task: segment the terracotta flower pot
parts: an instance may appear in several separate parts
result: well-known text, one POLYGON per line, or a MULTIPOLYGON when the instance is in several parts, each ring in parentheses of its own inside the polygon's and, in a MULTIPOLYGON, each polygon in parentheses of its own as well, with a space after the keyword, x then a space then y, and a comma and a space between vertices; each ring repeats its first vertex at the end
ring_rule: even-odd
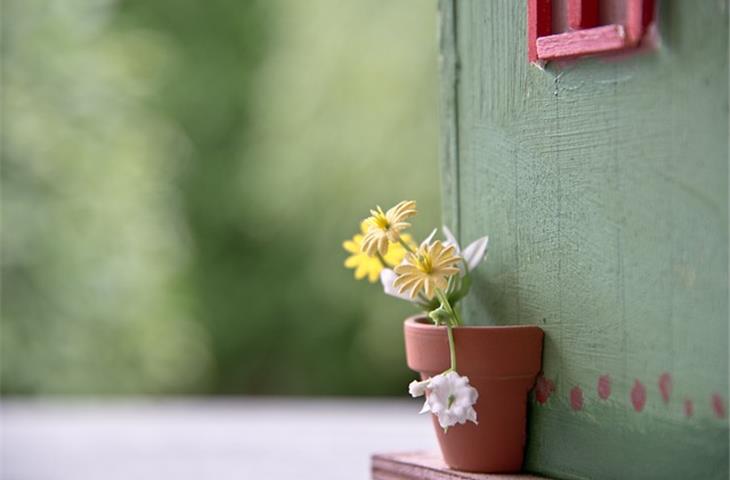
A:
MULTIPOLYGON (((432 416, 434 425, 445 462, 452 468, 465 471, 490 473, 519 471, 522 465, 526 433, 526 406, 527 396, 541 367, 543 331, 537 326, 468 326, 453 329, 458 374, 467 376, 479 393, 475 408, 479 425, 469 422, 449 428, 446 434, 439 425, 436 416, 432 416)), ((449 350, 446 327, 437 327, 421 316, 407 318, 404 325, 407 363, 409 368, 420 373, 422 379, 434 376, 449 368, 449 350)))

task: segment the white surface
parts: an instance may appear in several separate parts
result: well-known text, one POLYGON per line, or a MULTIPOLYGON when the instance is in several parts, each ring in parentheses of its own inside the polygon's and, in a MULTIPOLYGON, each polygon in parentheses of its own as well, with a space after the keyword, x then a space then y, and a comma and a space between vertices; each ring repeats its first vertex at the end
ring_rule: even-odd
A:
POLYGON ((430 450, 437 448, 429 417, 416 415, 421 406, 419 401, 282 399, 245 399, 196 400, 30 401, 13 400, 0 403, 0 477, 5 480, 103 479, 108 480, 185 479, 369 479, 369 456, 376 452, 430 450))

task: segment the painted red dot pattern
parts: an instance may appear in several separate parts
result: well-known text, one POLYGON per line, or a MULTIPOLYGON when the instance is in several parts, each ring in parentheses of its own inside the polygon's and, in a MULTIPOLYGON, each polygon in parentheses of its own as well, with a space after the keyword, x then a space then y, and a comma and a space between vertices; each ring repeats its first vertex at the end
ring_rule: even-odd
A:
POLYGON ((535 395, 536 401, 540 404, 545 404, 548 400, 550 396, 555 390, 555 386, 553 382, 549 379, 541 375, 538 377, 535 388, 535 395))
POLYGON ((722 419, 726 418, 726 413, 725 404, 723 399, 721 395, 717 393, 712 395, 711 404, 712 402, 712 408, 717 418, 722 419))
MULTIPOLYGON (((637 413, 643 412, 648 399, 647 388, 639 379, 635 379, 629 395, 630 404, 637 413)), ((538 404, 545 405, 556 389, 554 381, 541 374, 537 379, 535 387, 535 399, 538 404)), ((673 388, 673 380, 670 373, 664 372, 657 378, 657 384, 661 399, 664 404, 670 404, 673 388)), ((715 417, 719 419, 727 419, 727 407, 724 397, 718 393, 713 393, 710 398, 709 406, 715 417)), ((576 412, 583 410, 585 405, 584 393, 580 385, 573 385, 568 394, 568 398, 571 409, 576 412)), ((598 377, 596 384, 596 393, 601 400, 608 400, 612 393, 612 380, 609 374, 603 374, 598 377)), ((695 403, 690 397, 682 400, 682 410, 686 418, 692 418, 695 413, 695 403)))
POLYGON ((571 408, 576 411, 582 410, 583 406, 583 394, 582 389, 578 386, 576 386, 571 389, 570 394, 570 400, 571 408))
POLYGON ((636 412, 641 412, 645 406, 646 400, 646 387, 636 378, 630 394, 631 402, 636 412))
POLYGON ((658 384, 662 399, 665 404, 669 404, 672 388, 672 379, 670 373, 664 372, 659 376, 658 384))
POLYGON ((602 375, 598 378, 597 387, 597 392, 599 396, 602 400, 606 400, 610 397, 611 393, 611 380, 609 375, 602 375))

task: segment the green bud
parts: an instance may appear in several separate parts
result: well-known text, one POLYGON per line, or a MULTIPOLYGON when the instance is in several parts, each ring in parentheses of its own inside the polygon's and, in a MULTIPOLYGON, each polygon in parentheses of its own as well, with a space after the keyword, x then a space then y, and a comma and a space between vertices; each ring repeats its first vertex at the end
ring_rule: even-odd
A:
POLYGON ((445 324, 449 324, 452 317, 448 310, 444 308, 443 303, 439 307, 429 312, 429 317, 433 320, 436 325, 445 324))

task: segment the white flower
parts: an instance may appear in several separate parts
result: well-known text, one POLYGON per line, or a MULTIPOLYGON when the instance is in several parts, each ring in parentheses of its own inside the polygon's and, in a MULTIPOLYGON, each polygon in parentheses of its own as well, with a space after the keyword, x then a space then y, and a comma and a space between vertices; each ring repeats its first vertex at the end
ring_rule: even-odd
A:
POLYGON ((427 398, 421 413, 429 411, 438 417, 440 426, 445 429, 456 424, 463 424, 469 421, 477 424, 477 414, 473 407, 478 398, 478 392, 474 387, 470 386, 468 377, 462 376, 453 371, 430 378, 426 387, 427 398))
MULTIPOLYGON (((423 240, 420 245, 422 247, 430 244, 438 230, 436 227, 429 235, 426 239, 423 240)), ((458 245, 457 248, 458 250, 458 245)))
POLYGON ((469 272, 476 268, 485 256, 488 248, 488 236, 481 237, 470 244, 462 250, 452 232, 446 226, 442 226, 442 230, 446 239, 445 245, 454 245, 456 248, 456 253, 462 257, 467 264, 469 272))
POLYGON ((414 398, 419 397, 424 395, 427 387, 431 379, 426 380, 422 381, 413 380, 409 385, 409 394, 414 398))

